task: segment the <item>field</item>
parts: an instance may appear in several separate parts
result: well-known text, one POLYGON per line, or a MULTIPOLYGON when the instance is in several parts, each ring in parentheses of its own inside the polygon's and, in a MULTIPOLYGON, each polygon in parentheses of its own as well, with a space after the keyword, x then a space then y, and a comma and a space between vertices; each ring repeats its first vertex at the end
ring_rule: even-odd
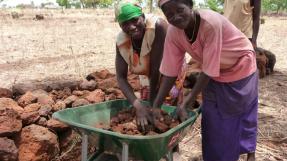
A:
MULTIPOLYGON (((118 24, 114 22, 113 10, 109 9, 81 10, 21 10, 17 11, 21 16, 17 19, 12 19, 11 14, 12 10, 0 10, 0 73, 0 87, 10 88, 14 84, 35 80, 40 82, 48 78, 52 78, 58 80, 64 79, 79 80, 89 73, 96 70, 105 68, 114 71, 115 46, 115 39, 116 35, 120 30, 118 24), (44 14, 44 20, 34 20, 35 14, 44 14)), ((287 46, 287 17, 264 17, 265 23, 260 26, 260 32, 258 38, 258 46, 272 51, 277 56, 277 62, 275 66, 275 73, 260 80, 259 117, 258 143, 257 150, 257 160, 262 161, 282 160, 287 161, 287 98, 287 58, 286 54, 287 46)), ((201 153, 200 136, 200 121, 199 119, 194 127, 180 145, 181 160, 189 160, 200 158, 201 153)))

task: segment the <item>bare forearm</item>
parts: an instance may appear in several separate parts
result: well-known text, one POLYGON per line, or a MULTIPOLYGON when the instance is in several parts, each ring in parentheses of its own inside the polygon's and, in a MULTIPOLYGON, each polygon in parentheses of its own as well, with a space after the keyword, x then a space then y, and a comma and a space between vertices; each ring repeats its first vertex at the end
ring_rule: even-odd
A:
POLYGON ((252 40, 255 44, 257 42, 257 38, 259 30, 260 23, 260 19, 261 5, 261 0, 253 0, 253 16, 252 14, 253 20, 253 31, 252 40))
POLYGON ((128 69, 128 65, 123 58, 120 53, 118 47, 116 47, 116 58, 115 63, 116 71, 116 75, 119 86, 123 93, 132 105, 137 98, 134 93, 133 89, 129 83, 128 82, 127 77, 128 69))
POLYGON ((150 68, 150 100, 152 106, 158 91, 159 86, 160 72, 159 70, 163 54, 164 45, 167 27, 168 25, 165 20, 164 20, 160 18, 157 22, 156 25, 155 35, 155 39, 153 43, 151 52, 150 57, 150 64, 152 64, 150 68))
POLYGON ((192 90, 184 100, 183 102, 183 106, 185 106, 194 101, 195 101, 195 100, 197 96, 207 85, 210 79, 210 77, 206 75, 206 74, 202 72, 198 78, 198 79, 195 85, 192 90))
POLYGON ((158 87, 159 82, 160 74, 159 72, 156 72, 152 74, 150 80, 150 95, 149 97, 151 105, 152 105, 158 92, 159 85, 158 87))
POLYGON ((118 83, 121 90, 126 97, 132 105, 137 98, 134 93, 133 89, 129 83, 128 83, 127 79, 121 78, 116 78, 118 79, 118 83))
POLYGON ((157 107, 156 108, 161 106, 164 101, 165 97, 169 94, 169 92, 174 84, 175 80, 176 82, 176 77, 172 77, 164 76, 163 75, 161 84, 159 90, 159 91, 156 98, 155 99, 154 104, 153 102, 153 107, 157 107))

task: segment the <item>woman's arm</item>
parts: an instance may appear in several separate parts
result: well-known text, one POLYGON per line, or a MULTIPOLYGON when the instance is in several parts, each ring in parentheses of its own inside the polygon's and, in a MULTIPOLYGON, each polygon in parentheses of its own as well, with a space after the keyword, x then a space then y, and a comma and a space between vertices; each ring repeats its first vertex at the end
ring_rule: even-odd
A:
POLYGON ((129 83, 127 79, 128 67, 128 65, 120 54, 118 47, 116 49, 116 61, 115 59, 116 73, 117 79, 119 86, 123 93, 132 105, 134 102, 137 98, 134 93, 133 89, 129 83))
POLYGON ((174 84, 177 78, 178 77, 172 77, 164 76, 163 74, 162 79, 162 81, 160 86, 159 91, 156 98, 155 99, 154 104, 153 102, 153 107, 157 108, 161 106, 163 103, 165 98, 169 93, 169 92, 174 84))
POLYGON ((152 105, 158 91, 159 85, 160 74, 159 70, 161 61, 162 60, 164 44, 166 33, 167 27, 167 23, 165 20, 161 19, 159 19, 156 24, 155 34, 155 38, 153 43, 150 57, 150 98, 149 98, 151 105, 152 105))
POLYGON ((186 98, 184 98, 183 102, 180 107, 183 108, 184 108, 195 101, 197 96, 207 85, 210 79, 210 77, 204 73, 202 72, 201 72, 193 88, 186 98))
POLYGON ((196 83, 195 84, 194 88, 192 89, 191 94, 190 92, 186 98, 185 97, 182 104, 177 109, 177 115, 182 122, 189 118, 186 110, 186 106, 193 105, 195 100, 196 100, 197 95, 206 87, 210 79, 210 77, 204 73, 202 72, 201 72, 199 77, 196 83))
POLYGON ((119 86, 121 89, 123 93, 136 110, 136 118, 137 124, 141 125, 144 130, 145 125, 149 124, 148 123, 148 120, 152 120, 149 117, 149 112, 148 114, 146 106, 141 103, 140 99, 137 99, 131 86, 128 82, 127 77, 128 69, 128 65, 124 60, 120 54, 118 48, 116 50, 117 54, 116 55, 116 71, 117 79, 119 86))

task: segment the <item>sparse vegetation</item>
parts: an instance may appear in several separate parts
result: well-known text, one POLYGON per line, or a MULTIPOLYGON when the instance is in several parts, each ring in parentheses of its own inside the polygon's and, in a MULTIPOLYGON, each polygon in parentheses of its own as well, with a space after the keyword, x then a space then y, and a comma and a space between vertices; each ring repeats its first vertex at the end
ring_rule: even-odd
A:
POLYGON ((220 13, 223 12, 223 6, 224 0, 205 0, 205 4, 207 4, 207 7, 210 8, 210 9, 220 13))
POLYGON ((75 7, 76 8, 81 8, 81 6, 84 8, 95 8, 108 7, 112 5, 113 1, 114 0, 82 0, 78 1, 72 0, 57 0, 57 3, 61 6, 63 6, 67 8, 75 7))
POLYGON ((287 0, 262 0, 262 11, 265 13, 271 12, 275 12, 277 14, 281 13, 279 12, 286 13, 287 11, 287 0))
MULTIPOLYGON (((274 14, 286 13, 287 11, 287 0, 262 0, 261 3, 262 9, 262 13, 276 13, 274 14)), ((209 8, 217 12, 221 13, 223 10, 223 8, 224 0, 205 0, 205 3, 203 3, 199 4, 199 8, 209 8)))

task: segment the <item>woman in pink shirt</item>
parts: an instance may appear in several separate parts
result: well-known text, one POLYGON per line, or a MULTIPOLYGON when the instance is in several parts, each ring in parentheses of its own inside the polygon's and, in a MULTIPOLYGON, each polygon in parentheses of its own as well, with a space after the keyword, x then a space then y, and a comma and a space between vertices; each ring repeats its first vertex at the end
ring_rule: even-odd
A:
POLYGON ((162 103, 164 98, 172 86, 179 72, 186 51, 201 65, 201 73, 192 91, 184 100, 177 110, 178 115, 183 122, 187 117, 186 108, 195 101, 197 95, 202 92, 203 96, 202 111, 202 139, 203 157, 204 161, 234 161, 238 160, 240 154, 248 153, 247 161, 255 160, 257 125, 258 93, 258 78, 256 64, 255 53, 251 44, 247 37, 242 33, 223 16, 215 12, 208 10, 192 10, 193 2, 190 0, 160 0, 159 5, 171 25, 168 28, 165 42, 163 58, 161 64, 160 71, 163 75, 162 83, 157 96, 152 107, 159 107, 162 103))

